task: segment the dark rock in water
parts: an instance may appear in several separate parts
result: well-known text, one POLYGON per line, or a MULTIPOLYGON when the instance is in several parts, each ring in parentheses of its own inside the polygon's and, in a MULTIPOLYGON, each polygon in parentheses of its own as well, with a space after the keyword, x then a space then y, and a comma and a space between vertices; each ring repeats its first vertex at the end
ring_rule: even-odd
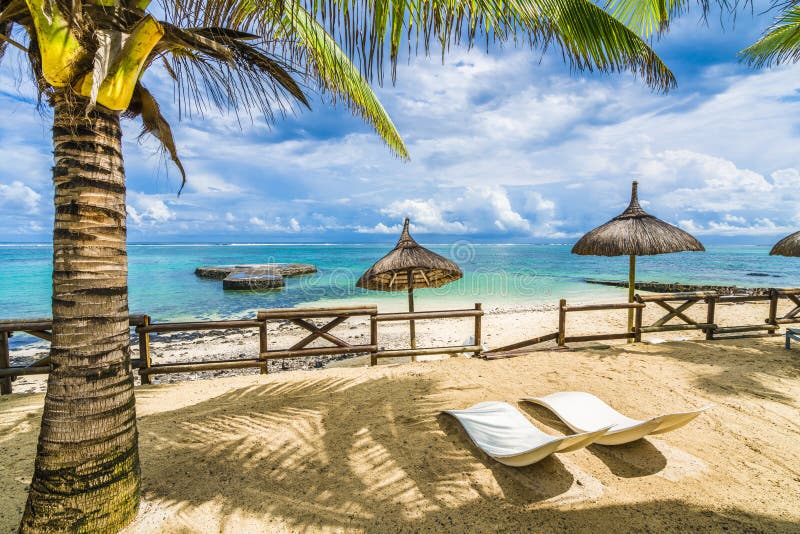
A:
MULTIPOLYGON (((742 295, 757 296, 769 294, 769 288, 747 288, 735 286, 724 286, 672 283, 651 282, 635 282, 635 290, 659 293, 693 292, 704 291, 715 291, 721 295, 742 295)), ((592 284, 597 284, 618 287, 627 287, 629 282, 625 281, 586 279, 585 282, 592 284)))
POLYGON ((265 264, 249 264, 233 265, 211 266, 198 267, 195 271, 196 275, 201 278, 221 280, 234 273, 242 272, 256 274, 277 274, 285 277, 289 277, 317 273, 316 267, 310 264, 292 263, 267 263, 265 264))
POLYGON ((746 274, 746 276, 757 277, 779 277, 779 275, 775 275, 766 273, 756 272, 751 272, 746 274))
POLYGON ((235 272, 223 279, 223 290, 265 290, 279 288, 283 287, 284 283, 282 275, 275 273, 269 274, 241 272, 235 272))
POLYGON ((215 267, 200 267, 195 270, 195 274, 199 277, 207 279, 212 279, 221 280, 233 272, 233 266, 223 266, 215 267))

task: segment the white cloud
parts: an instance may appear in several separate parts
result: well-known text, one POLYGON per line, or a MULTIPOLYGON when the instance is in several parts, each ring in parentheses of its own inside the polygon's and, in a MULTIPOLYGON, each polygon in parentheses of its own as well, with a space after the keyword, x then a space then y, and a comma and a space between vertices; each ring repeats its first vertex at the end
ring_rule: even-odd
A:
POLYGON ((32 214, 38 213, 41 195, 20 181, 14 181, 9 184, 4 184, 0 183, 0 206, 5 210, 13 210, 21 213, 32 214))
MULTIPOLYGON (((455 234, 478 233, 526 234, 531 231, 531 223, 514 208, 506 190, 499 187, 466 188, 448 189, 436 199, 407 199, 394 201, 381 210, 381 214, 400 220, 406 217, 410 217, 412 230, 421 233, 455 234), (470 224, 461 221, 469 220, 470 224)), ((397 224, 387 224, 381 222, 371 228, 361 227, 359 232, 394 233, 401 227, 397 224)))
POLYGON ((699 235, 730 236, 769 236, 788 233, 796 231, 796 228, 789 226, 780 226, 776 224, 768 218, 757 218, 751 221, 748 221, 741 218, 734 220, 723 218, 723 220, 715 220, 709 221, 703 224, 698 224, 693 219, 682 220, 677 223, 683 229, 693 234, 699 235))
POLYGON ((420 233, 450 233, 459 234, 467 232, 468 228, 461 222, 447 219, 453 208, 452 204, 447 202, 438 202, 430 200, 407 199, 393 202, 381 210, 382 214, 397 219, 410 218, 413 223, 412 229, 420 233))
POLYGON ((241 193, 242 189, 229 180, 215 175, 201 172, 196 173, 192 172, 190 167, 189 172, 190 179, 187 180, 186 189, 187 191, 206 194, 233 193, 241 193))
POLYGON ((263 232, 295 233, 299 232, 303 229, 299 222, 295 218, 291 218, 287 223, 283 223, 280 217, 276 217, 270 221, 260 217, 253 216, 248 220, 249 224, 257 230, 263 232))
POLYGON ((134 225, 141 226, 157 226, 167 222, 176 218, 176 214, 169 207, 164 200, 158 196, 135 192, 128 192, 128 203, 127 210, 129 219, 134 225))

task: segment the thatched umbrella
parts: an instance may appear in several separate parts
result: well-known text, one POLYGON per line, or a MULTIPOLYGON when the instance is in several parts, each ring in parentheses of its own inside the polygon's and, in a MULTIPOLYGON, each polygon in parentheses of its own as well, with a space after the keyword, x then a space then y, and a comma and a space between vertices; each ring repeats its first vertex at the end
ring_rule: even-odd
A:
MULTIPOLYGON (((686 251, 705 251, 703 245, 690 234, 647 213, 640 206, 638 200, 638 185, 635 180, 632 184, 632 192, 630 204, 624 212, 613 219, 584 235, 573 247, 572 253, 582 255, 611 256, 621 256, 626 255, 630 257, 628 296, 629 302, 633 302, 636 270, 636 256, 661 254, 686 251)), ((631 332, 633 325, 633 309, 628 313, 628 327, 631 332)))
POLYGON ((777 255, 795 257, 800 256, 800 232, 796 232, 786 237, 785 237, 775 244, 771 250, 769 255, 777 255))
MULTIPOLYGON (((418 288, 436 288, 461 278, 464 274, 455 263, 419 245, 409 234, 409 219, 406 217, 400 238, 395 248, 366 271, 356 283, 356 286, 370 290, 387 291, 408 291, 409 313, 414 311, 413 289, 418 288)), ((411 347, 416 348, 414 320, 410 324, 411 347)))

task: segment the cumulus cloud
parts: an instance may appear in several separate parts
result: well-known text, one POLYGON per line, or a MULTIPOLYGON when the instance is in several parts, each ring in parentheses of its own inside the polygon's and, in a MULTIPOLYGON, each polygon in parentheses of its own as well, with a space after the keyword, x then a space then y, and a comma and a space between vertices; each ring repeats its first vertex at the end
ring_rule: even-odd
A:
POLYGON ((468 231, 468 227, 459 221, 446 219, 453 213, 453 203, 430 200, 407 199, 393 202, 381 210, 382 214, 399 219, 409 217, 413 222, 413 230, 422 233, 449 233, 460 234, 468 231))
POLYGON ((127 210, 129 219, 134 225, 141 226, 157 226, 177 218, 175 212, 171 210, 163 198, 153 195, 149 195, 137 192, 130 192, 128 195, 128 201, 127 210))
POLYGON ((254 216, 249 219, 249 224, 257 230, 263 232, 296 233, 301 231, 302 227, 296 218, 290 218, 288 222, 284 223, 279 216, 270 221, 254 216))
POLYGON ((0 183, 0 206, 5 210, 16 210, 22 213, 34 214, 38 212, 41 195, 20 181, 14 181, 9 184, 4 184, 0 183))
MULTIPOLYGON (((528 235, 531 231, 531 223, 513 206, 507 191, 500 187, 467 188, 449 188, 445 194, 433 199, 407 199, 394 201, 381 210, 381 214, 399 220, 409 216, 412 222, 412 230, 419 233, 448 234, 486 233, 517 234, 528 235)), ((394 233, 400 229, 400 225, 382 221, 372 227, 358 227, 359 232, 394 233)), ((542 199, 545 204, 549 201, 542 199)))
POLYGON ((698 235, 731 236, 768 236, 775 235, 779 233, 787 233, 796 231, 796 228, 789 226, 780 226, 768 218, 757 218, 750 221, 740 217, 723 217, 723 220, 712 220, 705 223, 696 223, 693 219, 682 220, 678 222, 679 226, 689 232, 698 235))

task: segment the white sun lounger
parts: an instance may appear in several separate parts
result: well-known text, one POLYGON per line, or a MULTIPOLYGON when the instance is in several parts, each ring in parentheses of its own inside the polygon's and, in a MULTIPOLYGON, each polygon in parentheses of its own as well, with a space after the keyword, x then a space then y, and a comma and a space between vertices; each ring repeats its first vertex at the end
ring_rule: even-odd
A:
POLYGON ((480 402, 465 410, 446 410, 442 412, 455 416, 477 447, 499 462, 509 466, 522 467, 535 463, 555 452, 568 452, 587 446, 605 433, 605 428, 568 436, 551 436, 539 430, 521 413, 514 407, 504 402, 491 402, 480 402))
POLYGON ((592 394, 581 392, 561 392, 538 398, 527 398, 523 400, 544 406, 552 411, 571 429, 576 432, 589 432, 603 428, 611 427, 596 443, 604 445, 617 445, 632 442, 650 434, 658 434, 677 429, 687 424, 707 409, 711 408, 713 404, 691 411, 665 415, 646 420, 633 419, 621 414, 592 394))

